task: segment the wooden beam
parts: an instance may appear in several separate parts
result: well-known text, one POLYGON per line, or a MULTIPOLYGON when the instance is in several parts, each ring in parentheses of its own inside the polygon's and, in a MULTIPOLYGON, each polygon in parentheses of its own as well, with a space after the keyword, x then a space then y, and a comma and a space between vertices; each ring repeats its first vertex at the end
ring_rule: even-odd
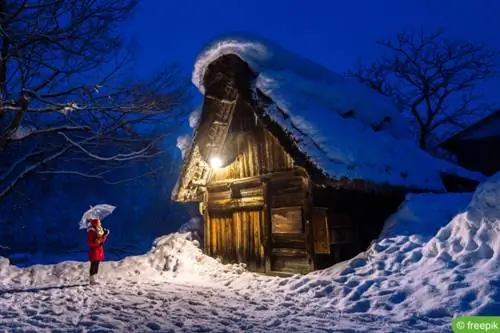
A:
POLYGON ((271 266, 272 244, 272 233, 271 214, 270 193, 269 184, 266 182, 263 183, 264 191, 264 244, 265 250, 264 259, 265 273, 271 273, 271 266))
POLYGON ((204 253, 208 255, 210 255, 210 245, 211 247, 210 240, 210 236, 211 238, 210 231, 210 227, 209 222, 210 224, 210 219, 206 205, 207 199, 206 193, 204 196, 203 205, 203 215, 204 235, 204 253))
POLYGON ((307 174, 300 168, 296 168, 294 169, 269 173, 258 176, 248 177, 238 179, 234 180, 227 180, 213 181, 208 184, 207 189, 209 191, 219 191, 218 188, 228 188, 232 186, 250 187, 257 186, 265 182, 280 180, 284 180, 296 177, 302 178, 306 178, 307 174))
POLYGON ((224 210, 229 211, 237 209, 248 209, 252 208, 256 209, 264 207, 264 196, 254 196, 252 197, 247 197, 236 199, 221 199, 215 200, 209 199, 207 206, 209 211, 220 211, 224 210))
POLYGON ((314 254, 330 254, 330 245, 329 232, 327 218, 327 208, 321 207, 312 207, 312 224, 314 243, 314 254))

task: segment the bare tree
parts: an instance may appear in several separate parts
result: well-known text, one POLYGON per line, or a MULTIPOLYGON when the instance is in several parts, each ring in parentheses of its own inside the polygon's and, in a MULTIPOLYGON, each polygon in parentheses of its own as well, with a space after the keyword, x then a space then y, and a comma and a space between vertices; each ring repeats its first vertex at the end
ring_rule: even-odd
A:
POLYGON ((399 33, 395 38, 377 42, 388 51, 388 55, 368 66, 361 65, 348 74, 366 84, 377 91, 393 99, 398 108, 411 116, 417 129, 419 146, 424 149, 428 148, 431 138, 438 135, 443 127, 450 129, 464 126, 475 117, 484 116, 490 107, 481 102, 482 98, 476 91, 477 84, 496 75, 497 52, 483 45, 479 45, 463 40, 450 40, 445 37, 442 30, 431 33, 399 33))
MULTIPOLYGON (((13 190, 19 182, 28 176, 46 173, 76 175, 102 179, 110 184, 120 182, 124 179, 113 179, 114 172, 138 161, 147 167, 147 161, 161 153, 160 142, 168 131, 167 125, 174 126, 182 106, 189 96, 188 83, 178 67, 170 66, 153 78, 140 81, 126 75, 131 68, 131 60, 118 29, 119 25, 130 16, 139 0, 0 0, 0 199, 13 190)), ((155 170, 148 170, 141 176, 155 170)))

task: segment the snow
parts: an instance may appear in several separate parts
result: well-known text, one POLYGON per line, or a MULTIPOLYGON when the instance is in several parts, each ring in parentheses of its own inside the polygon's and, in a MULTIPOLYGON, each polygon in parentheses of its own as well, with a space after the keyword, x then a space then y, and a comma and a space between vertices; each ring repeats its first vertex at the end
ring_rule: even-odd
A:
POLYGON ((20 125, 22 126, 18 126, 16 130, 14 131, 10 137, 11 140, 20 140, 25 138, 32 134, 32 133, 37 129, 31 126, 24 126, 20 125))
POLYGON ((185 156, 188 151, 189 147, 190 149, 192 139, 190 135, 184 135, 178 137, 176 147, 180 149, 181 150, 182 158, 184 159, 185 156))
POLYGON ((273 120, 286 130, 302 152, 318 167, 326 174, 335 179, 361 179, 376 183, 402 186, 418 189, 442 191, 444 187, 440 177, 441 172, 456 174, 479 181, 485 179, 481 174, 468 171, 443 160, 436 159, 416 146, 411 137, 407 120, 403 118, 389 100, 363 85, 348 80, 322 66, 293 54, 274 44, 261 38, 239 36, 241 37, 222 37, 209 44, 200 54, 195 64, 192 79, 193 83, 204 93, 203 78, 207 67, 215 60, 223 55, 234 54, 243 59, 258 76, 253 88, 271 98, 274 102, 266 110, 273 120))
MULTIPOLYGON (((242 332, 398 332, 449 332, 452 318, 459 315, 498 315, 500 307, 500 172, 479 186, 475 193, 409 195, 400 209, 389 218, 381 235, 367 250, 350 260, 320 271, 284 278, 264 276, 247 272, 242 265, 223 265, 217 260, 204 255, 190 232, 178 232, 157 239, 148 253, 114 262, 104 262, 99 275, 102 285, 91 287, 85 282, 89 263, 68 261, 53 265, 37 265, 21 269, 10 265, 6 259, 0 258, 0 328, 20 331, 41 332, 53 330, 195 332, 242 332)), ((183 231, 201 231, 200 220, 195 218, 182 227, 183 231)))
POLYGON ((194 110, 189 116, 189 126, 194 129, 198 126, 202 110, 202 106, 200 106, 194 110))

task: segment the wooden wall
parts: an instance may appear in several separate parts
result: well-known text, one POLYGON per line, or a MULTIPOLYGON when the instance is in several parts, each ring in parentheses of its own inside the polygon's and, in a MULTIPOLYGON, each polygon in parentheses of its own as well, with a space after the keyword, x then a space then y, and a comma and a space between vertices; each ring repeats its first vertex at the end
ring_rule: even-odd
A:
POLYGON ((266 202, 267 215, 270 222, 269 227, 269 232, 271 235, 269 247, 269 259, 268 270, 272 272, 291 273, 307 273, 313 269, 312 255, 312 246, 309 227, 307 221, 309 218, 309 196, 308 188, 309 184, 307 175, 298 169, 295 173, 285 175, 270 177, 266 184, 267 193, 266 202))
POLYGON ((346 260, 367 249, 371 242, 379 236, 386 220, 391 214, 395 212, 404 199, 404 193, 400 192, 388 193, 365 192, 316 187, 313 191, 313 206, 322 207, 326 216, 328 233, 327 238, 330 244, 330 253, 315 255, 316 268, 328 267, 340 261, 346 260))
POLYGON ((207 193, 205 197, 205 252, 212 256, 221 258, 224 263, 241 262, 246 263, 249 268, 254 271, 269 273, 305 273, 312 270, 312 265, 308 240, 308 229, 306 224, 308 201, 307 193, 308 182, 306 174, 300 170, 294 170, 273 173, 264 177, 252 177, 232 181, 212 183, 207 189, 207 193))
POLYGON ((459 141, 453 151, 456 155, 458 160, 458 164, 470 170, 481 172, 488 176, 492 175, 499 171, 500 171, 500 154, 497 153, 500 151, 500 137, 492 137, 494 138, 475 139, 459 141))
POLYGON ((285 152, 283 148, 275 137, 265 129, 255 117, 253 112, 245 102, 240 100, 236 105, 236 109, 223 152, 223 158, 229 159, 233 162, 224 167, 213 171, 210 182, 215 182, 232 180, 256 176, 277 171, 289 170, 294 167, 293 160, 289 154, 285 152))
POLYGON ((248 105, 243 102, 238 102, 226 144, 223 150, 226 158, 230 157, 233 162, 223 168, 213 170, 207 187, 206 206, 207 231, 210 236, 206 238, 207 253, 214 256, 220 256, 224 262, 245 262, 251 270, 269 273, 285 273, 308 272, 312 267, 306 240, 307 234, 305 226, 307 198, 307 174, 295 167, 293 160, 276 139, 255 117, 248 105), (244 242, 237 242, 235 237, 244 237, 244 242))
POLYGON ((221 211, 207 213, 205 224, 205 230, 208 231, 208 237, 205 242, 206 247, 205 251, 209 256, 221 258, 224 263, 235 263, 237 262, 246 263, 250 270, 264 272, 264 242, 263 238, 264 220, 264 210, 251 209, 249 210, 221 211))

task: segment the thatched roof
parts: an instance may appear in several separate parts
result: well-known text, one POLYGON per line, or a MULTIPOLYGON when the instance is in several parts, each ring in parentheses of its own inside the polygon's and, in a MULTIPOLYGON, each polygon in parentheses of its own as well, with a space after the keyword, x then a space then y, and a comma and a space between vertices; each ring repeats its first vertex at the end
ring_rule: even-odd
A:
POLYGON ((458 146, 460 141, 473 140, 482 140, 492 138, 500 138, 500 110, 496 110, 487 116, 472 124, 468 127, 460 131, 449 138, 442 142, 439 146, 443 148, 451 151, 455 151, 458 146))
MULTIPOLYGON (((448 162, 434 158, 417 147, 408 135, 409 131, 408 124, 389 101, 364 86, 351 82, 321 66, 261 39, 237 37, 217 39, 207 47, 199 56, 193 72, 193 82, 205 96, 202 119, 208 109, 216 106, 209 104, 213 97, 206 95, 207 87, 222 76, 230 77, 240 97, 242 93, 259 119, 277 136, 290 154, 304 164, 309 172, 317 171, 332 183, 350 182, 429 191, 445 191, 440 173, 448 173, 475 180, 483 180, 482 175, 468 171, 448 162), (253 75, 244 74, 242 67, 248 67, 253 75), (246 65, 237 67, 235 58, 246 65), (218 65, 217 73, 212 69, 218 65)), ((199 136, 200 129, 196 130, 192 146, 187 154, 181 177, 173 193, 173 200, 184 201, 194 200, 193 190, 202 185, 209 169, 198 150, 203 150, 209 140, 199 136)), ((222 99, 227 105, 232 99, 220 95, 215 98, 221 107, 222 99)), ((224 144, 219 140, 216 146, 224 144)), ((219 139, 226 137, 221 133, 219 139)))

